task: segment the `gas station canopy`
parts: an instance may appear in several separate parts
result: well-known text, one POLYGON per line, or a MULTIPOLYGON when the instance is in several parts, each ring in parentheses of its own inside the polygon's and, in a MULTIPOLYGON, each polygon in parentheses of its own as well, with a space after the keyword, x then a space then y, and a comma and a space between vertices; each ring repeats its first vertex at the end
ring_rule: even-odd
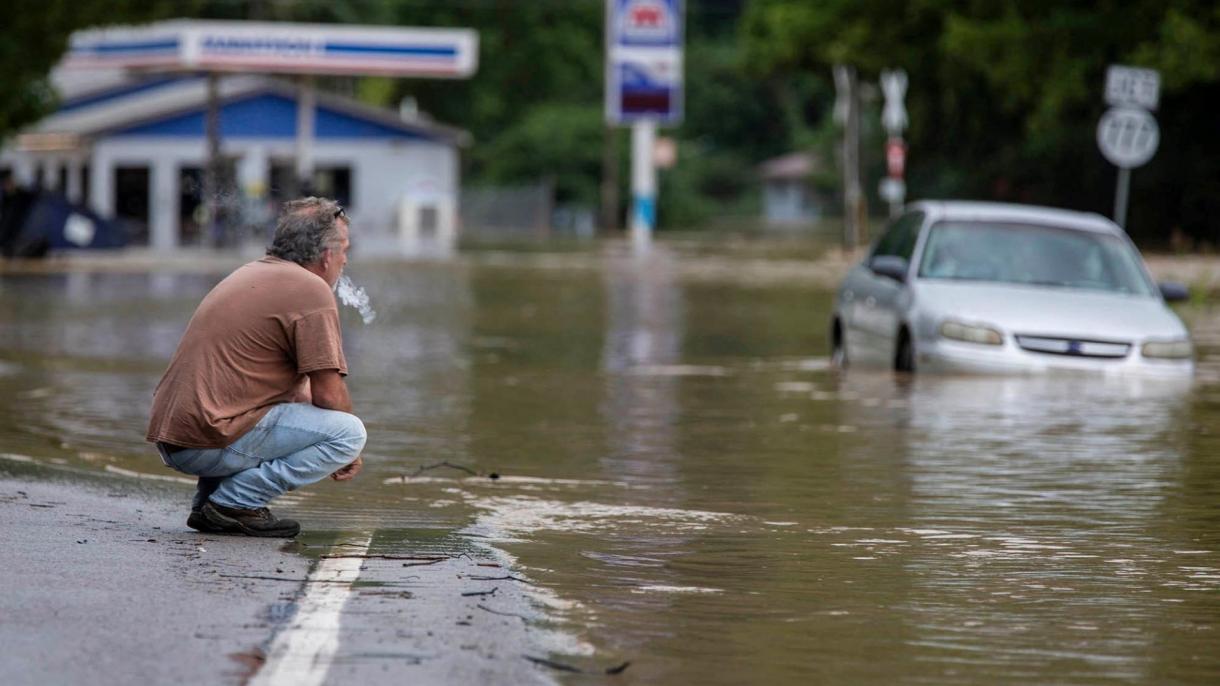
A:
POLYGON ((433 78, 467 78, 477 69, 477 34, 474 30, 228 21, 175 20, 139 26, 99 29, 74 33, 62 67, 67 69, 130 68, 164 71, 244 72, 349 75, 373 75, 433 78))

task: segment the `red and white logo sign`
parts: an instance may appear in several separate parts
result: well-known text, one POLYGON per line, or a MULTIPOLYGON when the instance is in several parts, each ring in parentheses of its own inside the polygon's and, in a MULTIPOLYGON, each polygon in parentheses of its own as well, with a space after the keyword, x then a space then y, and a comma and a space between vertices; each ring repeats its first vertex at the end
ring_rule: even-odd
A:
POLYGON ((621 39, 624 44, 666 44, 675 40, 676 23, 672 3, 659 0, 629 0, 623 5, 620 16, 621 20, 620 31, 621 39))

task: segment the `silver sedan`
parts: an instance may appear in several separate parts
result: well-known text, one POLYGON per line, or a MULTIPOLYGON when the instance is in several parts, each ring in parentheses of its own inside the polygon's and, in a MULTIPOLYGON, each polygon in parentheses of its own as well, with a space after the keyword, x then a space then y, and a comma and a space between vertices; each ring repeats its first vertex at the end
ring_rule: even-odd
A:
POLYGON ((830 330, 834 361, 840 365, 883 366, 898 370, 980 373, 1011 373, 1065 370, 1182 376, 1193 373, 1193 350, 1187 329, 1165 302, 1187 298, 1186 287, 1175 283, 1155 284, 1135 246, 1118 226, 1097 214, 990 202, 916 202, 887 228, 864 261, 849 272, 837 293, 830 330))

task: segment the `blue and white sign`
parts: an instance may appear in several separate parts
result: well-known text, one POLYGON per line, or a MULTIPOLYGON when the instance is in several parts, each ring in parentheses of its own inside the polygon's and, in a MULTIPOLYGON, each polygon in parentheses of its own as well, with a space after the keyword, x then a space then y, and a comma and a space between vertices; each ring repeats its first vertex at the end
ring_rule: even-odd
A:
POLYGON ((470 77, 477 69, 477 33, 463 29, 435 29, 252 22, 177 20, 140 27, 107 28, 74 33, 63 66, 69 68, 121 67, 155 69, 324 74, 361 74, 405 77, 460 78, 470 77))
POLYGON ((608 121, 613 124, 624 124, 645 120, 663 124, 677 124, 682 120, 683 98, 682 58, 683 32, 683 0, 607 0, 606 112, 608 121))

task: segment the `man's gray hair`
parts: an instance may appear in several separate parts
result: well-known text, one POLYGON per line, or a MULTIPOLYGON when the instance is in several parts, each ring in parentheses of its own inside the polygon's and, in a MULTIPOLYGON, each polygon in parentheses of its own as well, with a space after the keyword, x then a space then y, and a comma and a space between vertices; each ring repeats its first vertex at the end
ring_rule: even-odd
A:
POLYGON ((334 200, 313 196, 284 203, 278 219, 273 239, 266 252, 267 255, 291 261, 303 266, 318 263, 324 250, 338 245, 340 239, 338 223, 343 208, 334 200))

